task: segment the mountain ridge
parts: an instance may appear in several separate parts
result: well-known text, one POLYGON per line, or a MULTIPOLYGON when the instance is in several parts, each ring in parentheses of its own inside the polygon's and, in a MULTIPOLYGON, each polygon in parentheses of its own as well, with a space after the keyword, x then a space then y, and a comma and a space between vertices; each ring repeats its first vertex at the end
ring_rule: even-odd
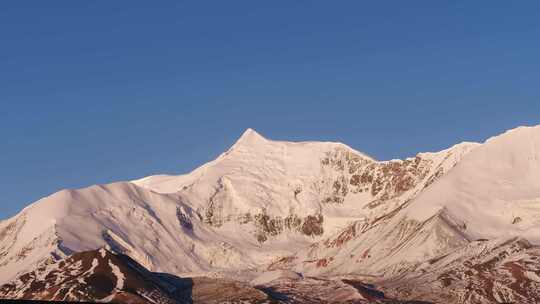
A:
MULTIPOLYGON (((309 244, 312 239, 339 229, 339 225, 343 225, 343 218, 354 218, 340 210, 348 195, 344 193, 350 174, 338 170, 348 162, 353 166, 372 164, 376 162, 340 143, 318 142, 295 143, 268 141, 249 128, 230 149, 214 160, 187 174, 179 176, 180 182, 167 180, 165 188, 172 187, 173 191, 160 191, 140 182, 121 182, 104 185, 96 185, 76 190, 63 190, 40 200, 3 224, 28 213, 33 213, 32 225, 24 224, 15 246, 11 248, 11 257, 4 257, 4 264, 21 250, 32 252, 24 249, 35 238, 56 240, 40 246, 63 257, 63 250, 58 249, 54 242, 61 243, 66 252, 85 250, 118 242, 125 245, 113 245, 136 253, 133 257, 150 268, 159 261, 145 261, 150 254, 143 244, 134 245, 127 232, 141 223, 136 221, 131 224, 117 222, 120 217, 138 217, 149 222, 147 232, 164 230, 160 234, 169 235, 175 222, 185 222, 176 226, 193 228, 182 234, 183 243, 195 243, 200 245, 183 247, 187 260, 193 260, 192 270, 197 271, 207 269, 216 262, 202 263, 192 256, 191 248, 201 247, 199 237, 214 244, 215 249, 225 246, 227 251, 224 261, 236 255, 234 248, 242 248, 246 242, 254 253, 255 261, 244 263, 242 267, 252 264, 264 263, 266 254, 260 255, 259 243, 276 244, 277 253, 290 250, 289 240, 295 240, 299 247, 309 244), (168 211, 160 211, 168 217, 169 227, 163 230, 155 215, 164 205, 162 201, 167 201, 168 211), (231 231, 238 235, 237 223, 251 222, 249 225, 240 224, 242 231, 239 241, 226 241, 226 246, 220 240, 231 231), (58 237, 59 217, 83 220, 73 224, 73 228, 63 229, 58 237), (93 222, 83 236, 75 236, 71 232, 81 230, 80 223, 93 222), (256 140, 262 147, 244 146, 248 142, 256 140), (223 204, 232 214, 219 214, 223 204), (329 216, 319 216, 322 207, 328 209, 329 216), (288 200, 292 210, 283 210, 283 206, 288 200), (282 237, 284 230, 294 232, 282 237), (81 241, 76 241, 82 237, 86 245, 80 246, 81 241), (154 202, 161 202, 154 207, 147 204, 154 202), (129 211, 131 205, 135 206, 137 210, 129 211), (336 190, 337 180, 342 189, 336 190), (217 235, 212 230, 222 229, 217 235), (88 219, 83 219, 84 214, 90 215, 88 219), (269 199, 277 203, 269 205, 269 199), (335 214, 333 224, 331 214, 335 214), (193 229, 199 234, 193 235, 193 229), (71 217, 68 212, 75 212, 71 217), (254 240, 248 235, 255 235, 254 240)), ((178 247, 179 240, 170 239, 168 247, 178 247)), ((365 212, 352 205, 353 212, 365 212)), ((379 197, 385 191, 377 189, 379 197)), ((383 170, 387 165, 372 170, 383 170)), ((152 178, 145 178, 143 182, 149 182, 152 178)), ((427 155, 432 159, 437 153, 427 155)), ((162 257, 162 264, 169 259, 162 257)), ((371 197, 371 193, 362 196, 371 197)))
POLYGON ((215 277, 230 277, 248 282, 266 270, 281 269, 319 277, 368 274, 386 281, 417 271, 422 263, 465 247, 480 238, 496 239, 523 235, 536 244, 535 228, 540 221, 540 211, 535 208, 540 191, 534 182, 540 175, 537 148, 540 144, 540 126, 519 128, 491 138, 482 144, 465 142, 438 152, 427 152, 402 160, 378 161, 341 143, 329 142, 286 142, 269 140, 248 128, 231 147, 215 159, 184 175, 158 175, 135 180, 60 191, 25 208, 17 215, 0 223, 0 283, 9 281, 23 273, 82 251, 105 247, 112 251, 130 256, 150 271, 167 272, 176 275, 199 275, 215 277), (500 189, 495 186, 506 180, 515 181, 500 189), (472 214, 466 211, 469 206, 482 206, 472 214), (512 206, 510 216, 503 212, 505 206, 512 206), (484 216, 496 216, 497 221, 483 220, 484 216), (487 208, 486 199, 491 199, 493 208, 487 208), (511 232, 500 233, 503 228, 511 232))

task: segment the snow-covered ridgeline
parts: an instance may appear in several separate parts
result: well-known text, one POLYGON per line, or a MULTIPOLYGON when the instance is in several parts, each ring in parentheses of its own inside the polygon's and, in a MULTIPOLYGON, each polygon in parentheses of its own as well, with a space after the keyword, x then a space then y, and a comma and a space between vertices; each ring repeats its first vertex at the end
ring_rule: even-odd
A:
MULTIPOLYGON (((187 174, 178 176, 151 176, 139 180, 58 192, 33 204, 14 217, 0 223, 0 281, 4 281, 51 258, 56 259, 76 251, 88 250, 106 246, 110 249, 128 254, 150 270, 175 273, 227 271, 258 267, 279 257, 301 252, 315 241, 328 242, 355 226, 352 241, 334 243, 360 244, 365 247, 360 255, 379 260, 372 271, 393 266, 402 269, 422 260, 459 246, 473 238, 499 236, 498 227, 504 227, 505 235, 525 234, 528 238, 534 236, 539 212, 536 208, 538 167, 536 149, 540 132, 538 127, 518 129, 489 140, 484 144, 462 143, 441 152, 420 154, 407 160, 377 161, 343 144, 328 142, 306 142, 294 143, 269 140, 248 129, 231 148, 216 159, 187 174), (404 233, 411 237, 407 243, 399 242, 404 233)), ((313 267, 338 270, 359 250, 350 244, 298 254, 309 258, 318 257, 313 267)))

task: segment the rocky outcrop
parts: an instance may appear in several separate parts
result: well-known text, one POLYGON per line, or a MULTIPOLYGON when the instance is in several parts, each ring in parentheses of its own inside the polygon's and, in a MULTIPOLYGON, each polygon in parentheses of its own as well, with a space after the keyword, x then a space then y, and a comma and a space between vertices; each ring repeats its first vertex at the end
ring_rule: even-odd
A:
MULTIPOLYGON (((375 162, 347 151, 336 149, 335 151, 329 152, 321 162, 323 172, 329 170, 333 171, 333 176, 331 191, 322 198, 322 203, 343 203, 349 193, 356 194, 365 192, 370 194, 371 198, 364 207, 372 209, 377 207, 400 196, 406 192, 415 189, 422 183, 422 189, 428 186, 445 173, 443 163, 436 163, 431 155, 417 155, 416 157, 403 160, 395 160, 384 162, 375 162)), ((320 180, 321 185, 328 182, 325 180, 320 180)), ((448 151, 448 158, 453 152, 448 151)), ((454 163, 446 166, 452 167, 454 163)))
MULTIPOLYGON (((257 240, 262 243, 266 241, 270 237, 277 236, 285 230, 293 232, 297 232, 307 236, 319 236, 323 234, 324 230, 323 226, 324 218, 321 214, 311 215, 301 218, 296 215, 291 214, 284 219, 278 216, 276 217, 271 217, 264 213, 258 213, 253 218, 255 227, 257 228, 257 240)), ((251 218, 249 215, 244 218, 251 218)), ((249 223, 249 220, 243 223, 249 223)))

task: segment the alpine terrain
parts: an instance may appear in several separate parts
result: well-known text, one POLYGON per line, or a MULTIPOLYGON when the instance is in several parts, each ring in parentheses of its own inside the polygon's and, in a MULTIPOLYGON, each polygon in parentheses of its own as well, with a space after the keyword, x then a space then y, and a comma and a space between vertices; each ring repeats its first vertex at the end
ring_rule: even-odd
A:
POLYGON ((401 160, 378 161, 341 143, 327 142, 287 142, 268 140, 252 129, 247 129, 233 146, 214 160, 185 175, 155 175, 136 180, 57 192, 30 205, 14 217, 0 222, 0 298, 129 303, 509 303, 540 303, 540 144, 540 126, 517 128, 479 143, 464 142, 439 152, 420 153, 413 157, 401 160))

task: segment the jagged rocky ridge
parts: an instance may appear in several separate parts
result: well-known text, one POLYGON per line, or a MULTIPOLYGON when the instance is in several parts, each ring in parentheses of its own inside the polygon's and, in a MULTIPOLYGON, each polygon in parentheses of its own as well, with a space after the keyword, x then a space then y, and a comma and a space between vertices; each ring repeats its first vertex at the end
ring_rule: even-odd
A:
POLYGON ((60 192, 36 202, 11 219, 0 222, 0 280, 5 282, 40 265, 66 257, 73 253, 104 246, 116 252, 127 254, 152 271, 232 277, 248 281, 265 269, 293 270, 306 276, 333 277, 340 275, 369 277, 371 282, 386 282, 417 271, 422 263, 468 246, 477 239, 503 239, 521 235, 536 245, 540 220, 539 196, 540 160, 536 147, 540 142, 540 127, 516 129, 491 139, 482 144, 462 143, 441 152, 420 154, 405 160, 379 161, 339 143, 315 142, 294 143, 271 141, 248 129, 226 153, 185 176, 152 176, 138 180, 60 192))

